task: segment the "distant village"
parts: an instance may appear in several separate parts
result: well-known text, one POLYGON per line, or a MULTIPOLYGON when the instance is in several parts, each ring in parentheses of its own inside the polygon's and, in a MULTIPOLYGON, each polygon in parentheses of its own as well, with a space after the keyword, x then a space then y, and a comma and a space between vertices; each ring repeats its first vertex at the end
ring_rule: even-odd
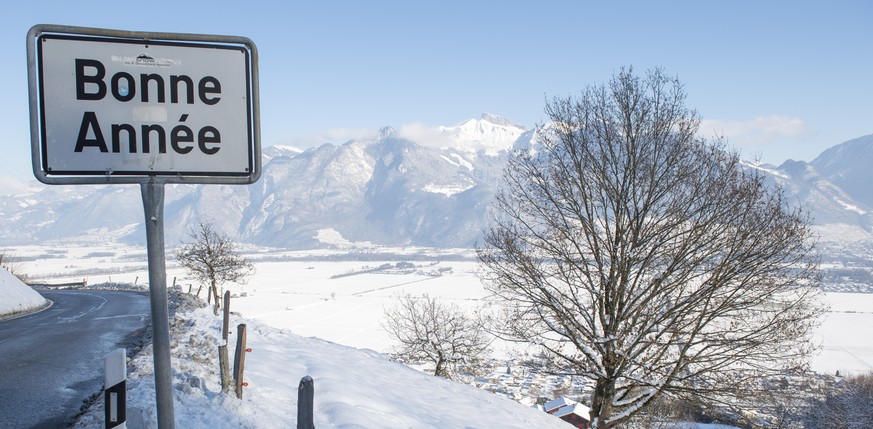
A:
POLYGON ((474 379, 472 384, 479 388, 491 391, 555 416, 581 429, 587 429, 589 424, 589 408, 580 402, 591 395, 592 387, 589 381, 580 376, 556 375, 548 375, 513 360, 505 361, 490 359, 483 366, 488 369, 488 374, 474 379))

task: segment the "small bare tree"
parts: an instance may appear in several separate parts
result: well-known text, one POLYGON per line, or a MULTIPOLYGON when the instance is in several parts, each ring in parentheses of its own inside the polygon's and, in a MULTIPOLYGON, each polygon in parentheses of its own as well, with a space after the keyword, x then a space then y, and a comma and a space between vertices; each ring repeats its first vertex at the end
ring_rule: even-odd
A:
POLYGON ((383 326, 392 338, 400 342, 396 350, 395 356, 404 361, 425 361, 434 365, 434 375, 452 379, 461 366, 474 364, 482 360, 487 351, 489 342, 482 326, 455 304, 444 304, 426 294, 416 297, 408 294, 398 297, 396 306, 385 310, 383 326))
POLYGON ((818 277, 809 220, 801 210, 789 206, 780 189, 768 186, 761 172, 743 165, 737 153, 726 149, 723 139, 707 142, 696 137, 700 120, 686 105, 682 84, 657 69, 642 77, 624 69, 606 85, 588 88, 578 98, 556 99, 545 107, 552 124, 539 129, 537 145, 513 153, 504 174, 505 188, 495 199, 493 225, 478 256, 486 270, 486 283, 502 306, 492 328, 504 338, 543 345, 560 371, 587 377, 594 385, 591 407, 591 428, 616 428, 662 395, 725 402, 758 386, 759 377, 803 364, 812 347, 808 340, 822 311, 818 303, 818 277))
POLYGON ((0 268, 4 269, 8 272, 16 277, 23 282, 27 282, 26 281, 28 277, 20 272, 18 264, 13 260, 14 258, 8 254, 4 253, 0 253, 0 268))
POLYGON ((218 286, 226 282, 241 282, 255 271, 252 264, 238 252, 235 244, 227 237, 215 231, 211 223, 201 222, 189 232, 191 241, 175 251, 176 257, 189 273, 202 283, 208 284, 208 301, 214 300, 214 310, 217 315, 220 304, 218 286))

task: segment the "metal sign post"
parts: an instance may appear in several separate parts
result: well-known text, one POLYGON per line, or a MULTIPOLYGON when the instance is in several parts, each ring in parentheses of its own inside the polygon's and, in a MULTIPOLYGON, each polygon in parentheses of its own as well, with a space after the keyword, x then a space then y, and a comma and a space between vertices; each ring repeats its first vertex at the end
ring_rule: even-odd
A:
POLYGON ((259 180, 261 163, 257 49, 252 41, 244 37, 189 34, 137 32, 38 24, 28 31, 27 50, 33 174, 45 184, 139 184, 141 188, 146 230, 153 339, 158 429, 174 429, 174 417, 164 233, 164 185, 168 183, 210 184, 250 184, 259 180))
POLYGON ((142 197, 145 216, 149 278, 149 284, 153 337, 153 350, 156 402, 158 418, 158 428, 174 428, 174 410, 172 388, 172 372, 170 352, 168 298, 166 283, 164 230, 164 184, 153 180, 141 184, 142 197))

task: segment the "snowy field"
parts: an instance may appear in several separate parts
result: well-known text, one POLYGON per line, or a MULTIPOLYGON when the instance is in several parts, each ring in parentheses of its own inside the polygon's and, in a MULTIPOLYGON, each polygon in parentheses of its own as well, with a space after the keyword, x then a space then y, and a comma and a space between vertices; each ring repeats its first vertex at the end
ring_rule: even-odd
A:
MULTIPOLYGON (((407 293, 415 295, 426 293, 473 311, 479 307, 487 294, 480 281, 474 251, 461 249, 370 248, 356 251, 285 251, 251 248, 246 252, 258 270, 245 285, 226 285, 233 295, 231 310, 244 316, 304 337, 316 337, 343 345, 382 352, 390 350, 391 341, 380 325, 384 308, 393 305, 396 296, 407 293)), ((83 280, 90 284, 117 282, 144 284, 148 278, 145 249, 136 247, 76 248, 63 249, 39 246, 0 250, 21 259, 19 270, 35 281, 58 283, 83 280)), ((812 360, 816 371, 833 374, 837 370, 844 374, 873 371, 873 345, 868 340, 873 337, 873 294, 828 293, 824 296, 831 309, 822 323, 817 340, 822 344, 822 352, 812 360)), ((173 260, 168 250, 167 273, 169 286, 174 282, 184 291, 198 289, 173 260)), ((496 354, 501 355, 503 351, 499 346, 496 354)), ((205 298, 205 290, 199 294, 205 298)))
POLYGON ((843 375, 873 372, 873 305, 873 294, 845 293, 826 293, 825 299, 830 308, 819 330, 817 339, 821 344, 822 350, 812 361, 813 368, 819 372, 833 374, 839 370, 843 375))
MULTIPOLYGON (((430 376, 384 359, 392 344, 380 325, 385 307, 392 306, 398 295, 427 293, 473 312, 483 304, 488 294, 481 284, 474 252, 465 249, 371 248, 346 251, 285 251, 249 248, 246 253, 258 270, 245 285, 227 285, 232 294, 232 324, 248 323, 248 346, 254 350, 246 359, 246 393, 243 401, 221 394, 216 367, 220 320, 207 308, 181 314, 174 322, 172 347, 176 423, 191 429, 221 427, 274 428, 293 427, 296 422, 297 383, 303 375, 312 375, 316 381, 315 425, 321 428, 489 428, 566 427, 566 423, 504 397, 530 399, 518 391, 504 390, 500 395, 430 376)), ((144 247, 68 248, 35 246, 0 250, 18 259, 17 270, 28 275, 32 283, 125 283, 143 286, 148 276, 144 247)), ((823 352, 812 360, 815 369, 825 373, 853 373, 873 371, 873 350, 866 340, 873 337, 873 294, 830 294, 824 296, 831 308, 818 333, 823 352)), ((146 428, 156 428, 151 352, 149 347, 130 364, 133 370, 128 379, 128 406, 138 410, 146 428)), ((177 292, 197 292, 198 288, 168 256, 168 286, 175 283, 177 292)), ((102 401, 97 401, 79 421, 77 428, 100 427, 103 416, 102 401)), ((528 374, 529 379, 542 380, 542 394, 548 396, 552 387, 560 387, 562 382, 528 374)), ((728 426, 676 423, 676 427, 720 429, 728 426)), ((499 360, 507 356, 506 348, 497 347, 494 354, 499 360)), ((515 385, 525 381, 515 377, 515 385)))

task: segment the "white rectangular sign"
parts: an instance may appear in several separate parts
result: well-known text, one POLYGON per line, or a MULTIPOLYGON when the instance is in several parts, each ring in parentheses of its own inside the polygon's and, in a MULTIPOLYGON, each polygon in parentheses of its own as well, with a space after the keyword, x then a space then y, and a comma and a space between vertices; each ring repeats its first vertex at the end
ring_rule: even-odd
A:
POLYGON ((251 183, 259 177, 259 146, 256 141, 253 90, 252 47, 196 41, 139 39, 90 35, 43 33, 36 40, 36 71, 38 95, 39 143, 34 145, 34 174, 51 178, 47 182, 66 183, 62 178, 92 177, 91 183, 128 182, 158 177, 167 182, 206 183, 251 183))

